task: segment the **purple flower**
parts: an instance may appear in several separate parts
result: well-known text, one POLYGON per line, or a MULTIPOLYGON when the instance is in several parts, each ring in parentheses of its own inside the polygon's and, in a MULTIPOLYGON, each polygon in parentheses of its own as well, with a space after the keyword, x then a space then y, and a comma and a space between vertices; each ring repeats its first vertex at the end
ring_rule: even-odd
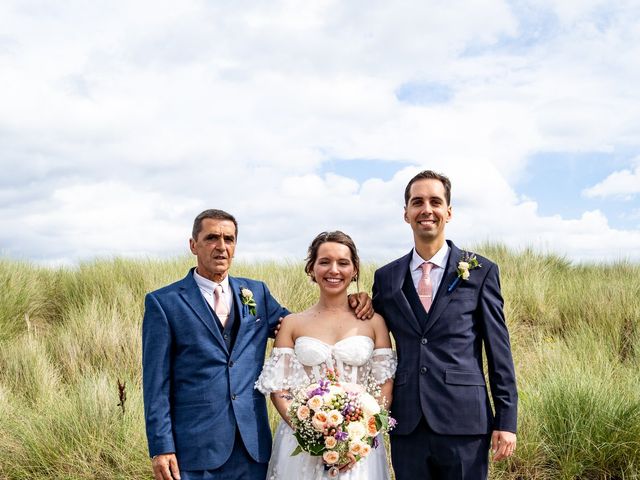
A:
POLYGON ((397 420, 395 418, 391 417, 389 417, 389 427, 390 429, 395 428, 397 424, 397 420))
POLYGON ((311 398, 317 395, 321 396, 329 392, 329 387, 331 383, 329 380, 321 380, 318 382, 319 386, 315 389, 308 393, 307 398, 311 398))
POLYGON ((347 439, 349 435, 348 434, 348 433, 343 431, 339 431, 335 433, 334 437, 339 441, 343 441, 347 439))
POLYGON ((377 449, 379 445, 379 441, 377 436, 373 438, 372 446, 375 450, 376 447, 377 449))

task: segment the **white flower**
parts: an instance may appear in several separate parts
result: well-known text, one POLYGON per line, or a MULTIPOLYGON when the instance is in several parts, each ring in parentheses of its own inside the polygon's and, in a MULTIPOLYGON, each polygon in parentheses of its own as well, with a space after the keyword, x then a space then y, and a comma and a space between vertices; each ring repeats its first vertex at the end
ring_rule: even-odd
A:
POLYGON ((371 416, 380 413, 380 406, 373 396, 369 394, 365 393, 360 396, 360 404, 363 411, 366 416, 371 416))
POLYGON ((462 279, 464 280, 468 280, 470 276, 470 274, 469 270, 464 270, 461 275, 462 279))
POLYGON ((352 422, 347 425, 346 429, 349 435, 349 438, 353 440, 359 440, 363 438, 366 434, 365 428, 363 424, 359 422, 352 422))

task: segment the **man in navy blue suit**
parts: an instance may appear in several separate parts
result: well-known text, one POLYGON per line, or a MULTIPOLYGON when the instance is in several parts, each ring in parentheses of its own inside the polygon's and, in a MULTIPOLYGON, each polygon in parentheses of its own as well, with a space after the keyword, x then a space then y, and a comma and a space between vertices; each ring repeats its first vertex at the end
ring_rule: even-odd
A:
MULTIPOLYGON (((190 270, 184 279, 148 294, 146 298, 142 332, 143 384, 146 429, 155 480, 200 480, 225 479, 264 480, 271 451, 271 438, 265 397, 253 387, 261 371, 268 337, 273 335, 281 318, 289 313, 276 300, 263 282, 228 275, 236 247, 238 224, 233 216, 221 210, 205 210, 195 218, 190 245, 191 252, 197 257, 197 267, 190 270)), ((349 300, 360 318, 371 317, 372 313, 370 298, 362 293, 349 300)))
POLYGON ((405 189, 404 219, 413 229, 414 247, 411 252, 376 271, 373 288, 373 309, 384 317, 395 339, 399 362, 394 383, 392 414, 399 422, 391 437, 392 461, 397 480, 416 479, 451 480, 487 479, 490 448, 495 461, 511 456, 516 445, 517 394, 514 368, 504 313, 497 266, 486 258, 462 251, 445 238, 445 225, 452 217, 450 180, 443 175, 427 170, 413 177, 405 189), (486 355, 489 385, 494 408, 490 404, 483 367, 483 347, 486 355))

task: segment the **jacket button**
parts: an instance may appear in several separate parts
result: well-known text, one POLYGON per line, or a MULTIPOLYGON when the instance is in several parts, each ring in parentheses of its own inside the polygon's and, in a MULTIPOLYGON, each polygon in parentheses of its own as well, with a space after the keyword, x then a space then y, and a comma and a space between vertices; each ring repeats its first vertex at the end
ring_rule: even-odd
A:
POLYGON ((234 365, 234 361, 230 360, 232 361, 229 361, 229 367, 233 367, 234 365))
POLYGON ((232 394, 231 398, 232 400, 236 400, 236 394, 232 394))
POLYGON ((427 372, 427 368, 424 366, 420 368, 420 373, 422 374, 426 374, 427 372))
POLYGON ((422 338, 421 340, 421 344, 424 345, 425 345, 429 342, 428 341, 426 338, 422 338))

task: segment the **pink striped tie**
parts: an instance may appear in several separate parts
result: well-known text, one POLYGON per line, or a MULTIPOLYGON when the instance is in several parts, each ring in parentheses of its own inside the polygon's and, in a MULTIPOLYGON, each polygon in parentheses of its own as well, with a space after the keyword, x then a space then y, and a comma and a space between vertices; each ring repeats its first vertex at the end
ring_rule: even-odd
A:
POLYGON ((432 302, 432 285, 430 276, 430 272, 434 264, 427 262, 421 263, 422 272, 422 276, 419 281, 417 290, 422 304, 426 312, 428 312, 431 306, 432 302))
POLYGON ((214 310, 219 319, 223 326, 224 326, 226 322, 229 315, 229 311, 226 299, 221 285, 217 285, 214 290, 214 310))

